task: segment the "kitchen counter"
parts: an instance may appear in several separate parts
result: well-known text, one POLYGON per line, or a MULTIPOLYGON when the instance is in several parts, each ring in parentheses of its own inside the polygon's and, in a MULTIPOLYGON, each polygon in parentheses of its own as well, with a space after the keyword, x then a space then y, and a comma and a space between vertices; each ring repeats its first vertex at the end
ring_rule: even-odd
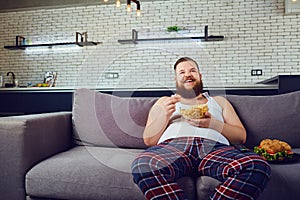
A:
MULTIPOLYGON (((77 89, 80 88, 87 88, 98 91, 103 92, 124 91, 143 91, 145 92, 150 91, 148 92, 155 91, 167 91, 165 90, 175 91, 175 87, 165 88, 102 88, 86 86, 82 86, 78 87, 24 87, 4 88, 0 88, 0 92, 2 91, 25 92, 23 91, 34 92, 72 92, 77 89)), ((277 84, 247 84, 241 85, 231 84, 233 85, 218 86, 214 86, 204 87, 204 90, 248 90, 255 89, 253 90, 262 89, 276 89, 278 88, 277 84)))
POLYGON ((270 84, 277 85, 278 87, 278 93, 284 93, 300 90, 300 74, 288 75, 283 74, 279 74, 279 75, 270 78, 266 80, 259 82, 259 84, 270 84))
MULTIPOLYGON (((107 88, 103 89, 99 88, 87 87, 40 87, 18 88, 0 88, 0 97, 1 101, 0 108, 0 117, 7 116, 29 114, 33 114, 49 112, 66 111, 72 111, 73 93, 77 88, 88 88, 105 93, 123 97, 154 97, 169 96, 174 94, 175 88, 107 88)), ((278 85, 256 84, 254 85, 228 85, 224 87, 216 86, 204 88, 204 91, 209 91, 212 96, 228 94, 243 95, 271 95, 278 94, 278 85)))
MULTIPOLYGON (((17 88, 0 88, 0 97, 1 101, 0 108, 0 117, 5 116, 51 112, 64 111, 72 111, 73 93, 77 88, 89 88, 97 91, 122 97, 154 97, 169 96, 173 94, 176 89, 175 87, 171 88, 166 87, 156 88, 102 88, 86 86, 78 86, 74 87, 39 87, 17 88)), ((212 96, 221 95, 240 95, 263 96, 280 94, 300 90, 300 75, 278 75, 257 84, 244 84, 236 85, 238 84, 224 85, 215 85, 203 88, 205 92, 208 91, 212 96)))

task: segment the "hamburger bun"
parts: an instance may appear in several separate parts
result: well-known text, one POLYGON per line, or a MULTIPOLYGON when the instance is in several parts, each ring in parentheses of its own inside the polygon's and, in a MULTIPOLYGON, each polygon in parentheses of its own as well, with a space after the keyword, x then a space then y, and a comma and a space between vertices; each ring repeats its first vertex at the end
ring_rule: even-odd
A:
POLYGON ((293 159, 293 156, 292 147, 286 142, 275 139, 273 140, 269 139, 265 139, 260 142, 259 146, 255 146, 254 148, 254 152, 263 157, 268 161, 288 161, 293 159))

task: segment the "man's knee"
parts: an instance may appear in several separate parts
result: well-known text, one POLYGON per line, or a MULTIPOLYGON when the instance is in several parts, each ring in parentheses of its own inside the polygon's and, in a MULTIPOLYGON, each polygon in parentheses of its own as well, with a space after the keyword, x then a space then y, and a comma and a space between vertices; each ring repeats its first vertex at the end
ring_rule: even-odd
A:
POLYGON ((271 175, 271 169, 269 165, 264 159, 257 155, 252 155, 248 157, 248 161, 244 161, 243 171, 249 174, 249 181, 258 186, 262 189, 266 186, 270 179, 271 175))

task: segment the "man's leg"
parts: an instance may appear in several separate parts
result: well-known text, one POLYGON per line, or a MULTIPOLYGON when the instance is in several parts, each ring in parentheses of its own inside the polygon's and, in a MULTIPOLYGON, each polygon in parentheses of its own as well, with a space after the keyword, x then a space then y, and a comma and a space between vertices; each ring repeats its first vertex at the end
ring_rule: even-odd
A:
POLYGON ((165 200, 169 199, 176 200, 187 199, 182 189, 178 185, 176 181, 179 178, 190 173, 191 173, 192 166, 191 162, 188 157, 184 152, 184 148, 188 146, 188 141, 176 141, 178 142, 165 143, 161 145, 149 148, 135 159, 132 164, 132 173, 134 178, 134 182, 137 184, 144 194, 147 199, 156 200, 165 200))
POLYGON ((270 174, 271 172, 270 167, 266 161, 265 161, 259 156, 252 152, 241 153, 241 152, 233 147, 224 146, 223 148, 218 148, 207 155, 203 159, 200 163, 198 170, 201 175, 206 175, 220 180, 223 184, 219 185, 216 189, 214 194, 212 194, 211 199, 256 199, 261 193, 266 186, 270 179, 270 174))

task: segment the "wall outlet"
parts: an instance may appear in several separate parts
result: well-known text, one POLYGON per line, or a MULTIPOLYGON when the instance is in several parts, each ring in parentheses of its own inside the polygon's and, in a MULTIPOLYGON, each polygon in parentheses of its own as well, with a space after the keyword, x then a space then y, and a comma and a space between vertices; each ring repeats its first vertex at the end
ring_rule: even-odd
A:
POLYGON ((119 78, 119 73, 115 72, 108 72, 106 73, 105 74, 105 79, 115 79, 119 78))
POLYGON ((262 74, 262 69, 252 69, 251 72, 251 76, 261 76, 262 74))

